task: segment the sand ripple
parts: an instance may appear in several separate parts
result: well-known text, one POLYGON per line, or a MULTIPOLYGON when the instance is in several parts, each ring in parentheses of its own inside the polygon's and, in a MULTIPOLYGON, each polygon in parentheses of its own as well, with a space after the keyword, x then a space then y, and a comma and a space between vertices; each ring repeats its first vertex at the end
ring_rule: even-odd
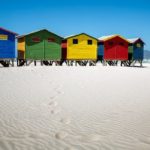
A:
POLYGON ((0 70, 0 150, 150 150, 150 121, 149 117, 150 111, 150 103, 149 99, 150 95, 149 89, 150 81, 149 79, 150 69, 144 68, 143 69, 131 68, 109 67, 111 68, 93 67, 95 68, 81 67, 72 68, 64 67, 60 68, 50 67, 40 67, 35 67, 9 68, 0 70))

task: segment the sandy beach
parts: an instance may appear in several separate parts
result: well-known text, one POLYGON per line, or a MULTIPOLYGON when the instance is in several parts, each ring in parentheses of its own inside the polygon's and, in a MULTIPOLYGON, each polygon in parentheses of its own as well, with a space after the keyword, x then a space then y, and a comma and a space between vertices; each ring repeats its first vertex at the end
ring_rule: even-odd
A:
POLYGON ((76 66, 36 66, 14 67, 4 68, 0 67, 0 150, 150 150, 150 68, 150 64, 143 64, 144 68, 134 67, 106 66, 99 65, 95 66, 76 66))

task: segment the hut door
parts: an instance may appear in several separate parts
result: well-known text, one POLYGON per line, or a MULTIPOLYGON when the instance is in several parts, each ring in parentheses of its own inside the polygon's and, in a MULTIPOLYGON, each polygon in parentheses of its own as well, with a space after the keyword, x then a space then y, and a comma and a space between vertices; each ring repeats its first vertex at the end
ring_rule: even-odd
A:
POLYGON ((67 40, 63 40, 62 43, 61 47, 62 45, 62 60, 66 60, 67 58, 67 40))
POLYGON ((67 48, 62 48, 62 59, 65 60, 67 59, 67 48))

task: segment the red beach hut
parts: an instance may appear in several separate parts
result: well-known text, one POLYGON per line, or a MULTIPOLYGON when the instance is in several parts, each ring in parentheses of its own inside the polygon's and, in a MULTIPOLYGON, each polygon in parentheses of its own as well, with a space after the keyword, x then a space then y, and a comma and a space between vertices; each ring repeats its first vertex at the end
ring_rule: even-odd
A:
POLYGON ((128 60, 128 49, 129 41, 121 36, 119 35, 110 35, 108 36, 103 36, 99 38, 99 46, 103 45, 103 59, 107 61, 112 61, 119 60, 124 61, 128 60))

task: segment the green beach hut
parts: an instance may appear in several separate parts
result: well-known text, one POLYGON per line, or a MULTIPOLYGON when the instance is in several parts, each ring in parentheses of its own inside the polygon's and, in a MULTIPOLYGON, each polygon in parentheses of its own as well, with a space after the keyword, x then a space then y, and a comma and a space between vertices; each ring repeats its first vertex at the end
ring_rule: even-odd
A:
POLYGON ((62 37, 51 32, 46 29, 41 29, 43 30, 40 30, 23 35, 17 37, 18 41, 18 65, 20 66, 24 64, 25 62, 30 63, 33 61, 35 62, 38 60, 39 60, 43 63, 47 64, 47 65, 51 62, 57 62, 61 61, 61 43, 63 39, 62 37))

